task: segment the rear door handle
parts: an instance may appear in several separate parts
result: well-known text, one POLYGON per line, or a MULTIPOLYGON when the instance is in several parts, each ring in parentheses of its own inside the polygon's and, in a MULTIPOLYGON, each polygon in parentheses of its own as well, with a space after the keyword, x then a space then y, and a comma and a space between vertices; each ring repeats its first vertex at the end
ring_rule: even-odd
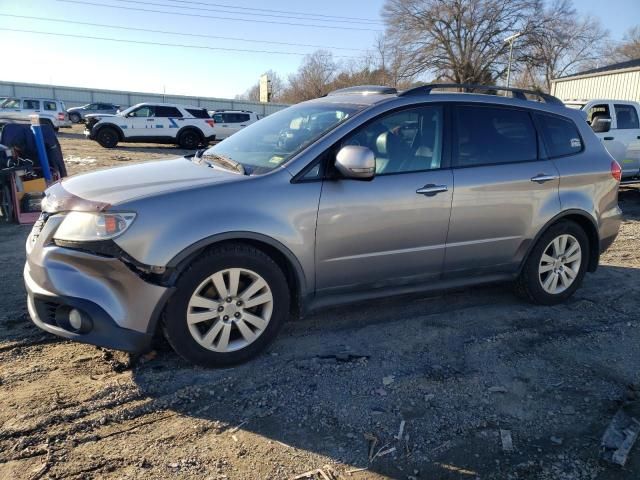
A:
POLYGON ((152 118, 148 119, 145 121, 150 122, 154 121, 154 119, 152 118))
POLYGON ((557 177, 553 175, 539 174, 539 175, 532 177, 530 180, 537 183, 542 184, 546 182, 552 181, 557 179, 557 177))
POLYGON ((614 137, 604 137, 604 140, 614 140, 614 137))
POLYGON ((416 194, 421 194, 427 196, 434 196, 440 193, 449 191, 447 185, 442 185, 428 184, 423 187, 416 190, 416 194))

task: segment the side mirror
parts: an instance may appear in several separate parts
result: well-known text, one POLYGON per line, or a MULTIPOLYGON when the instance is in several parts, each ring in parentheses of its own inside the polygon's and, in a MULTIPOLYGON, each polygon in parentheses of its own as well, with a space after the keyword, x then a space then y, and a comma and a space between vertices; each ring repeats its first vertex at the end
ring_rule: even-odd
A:
POLYGON ((611 128, 611 124, 612 120, 608 117, 598 116, 592 120, 591 129, 596 133, 603 133, 608 132, 611 128))
POLYGON ((362 180, 371 180, 375 175, 375 155, 371 149, 361 146, 349 145, 341 148, 336 157, 335 165, 337 170, 346 178, 362 180))

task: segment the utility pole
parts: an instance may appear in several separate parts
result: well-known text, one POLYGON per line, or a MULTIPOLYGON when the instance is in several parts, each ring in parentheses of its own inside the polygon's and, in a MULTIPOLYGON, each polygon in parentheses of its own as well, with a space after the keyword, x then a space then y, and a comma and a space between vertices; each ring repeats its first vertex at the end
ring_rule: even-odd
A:
POLYGON ((510 86, 510 78, 512 61, 513 53, 513 47, 514 41, 518 38, 523 35, 523 32, 519 32, 509 37, 504 40, 505 43, 509 43, 510 47, 509 56, 508 68, 507 73, 507 83, 506 87, 509 88, 510 86))

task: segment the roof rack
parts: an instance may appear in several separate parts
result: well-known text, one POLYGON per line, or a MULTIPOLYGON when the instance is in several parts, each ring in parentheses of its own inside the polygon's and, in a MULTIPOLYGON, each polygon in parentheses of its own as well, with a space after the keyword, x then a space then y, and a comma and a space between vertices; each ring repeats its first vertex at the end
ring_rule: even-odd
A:
POLYGON ((478 90, 486 92, 495 92, 500 91, 511 92, 513 98, 530 101, 526 95, 531 95, 536 97, 549 104, 564 105, 560 99, 552 95, 533 90, 485 85, 469 84, 443 83, 437 84, 430 84, 417 87, 399 93, 398 96, 429 95, 433 89, 455 88, 462 89, 463 92, 470 93, 476 93, 478 90))
POLYGON ((346 95, 360 95, 383 94, 398 94, 397 89, 393 87, 374 85, 359 85, 361 86, 356 86, 339 89, 331 92, 325 96, 346 95))

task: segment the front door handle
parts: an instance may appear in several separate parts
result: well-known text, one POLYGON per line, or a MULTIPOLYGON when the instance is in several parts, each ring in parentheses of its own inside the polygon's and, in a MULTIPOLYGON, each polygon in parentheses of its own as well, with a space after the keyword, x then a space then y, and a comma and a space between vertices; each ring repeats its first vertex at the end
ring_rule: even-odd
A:
POLYGON ((531 178, 530 180, 537 183, 542 184, 546 182, 552 181, 557 179, 557 177, 553 175, 540 174, 531 178))
POLYGON ((604 140, 614 140, 614 137, 604 137, 604 140))
POLYGON ((150 122, 154 121, 154 119, 152 118, 148 119, 145 121, 150 122))
POLYGON ((427 196, 434 196, 440 193, 449 191, 447 185, 442 185, 428 184, 423 187, 416 190, 416 194, 421 194, 427 196))

